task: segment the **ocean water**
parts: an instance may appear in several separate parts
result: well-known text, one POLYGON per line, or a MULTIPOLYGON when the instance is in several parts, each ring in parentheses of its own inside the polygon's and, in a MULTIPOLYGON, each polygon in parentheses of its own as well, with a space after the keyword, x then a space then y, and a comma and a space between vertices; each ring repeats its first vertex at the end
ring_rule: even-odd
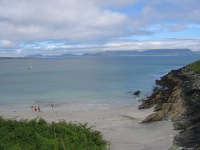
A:
POLYGON ((191 56, 188 57, 184 56, 164 56, 160 57, 156 56, 140 56, 136 57, 71 57, 64 59, 4 59, 0 60, 0 109, 4 109, 10 107, 36 105, 40 105, 44 108, 46 108, 53 102, 57 106, 68 106, 65 108, 70 110, 83 109, 91 109, 107 107, 131 105, 138 105, 138 99, 132 95, 132 92, 139 90, 141 91, 141 98, 151 94, 152 90, 155 85, 155 80, 159 78, 171 70, 179 68, 199 59, 199 57, 191 56), (28 69, 29 65, 33 66, 31 70, 28 69))

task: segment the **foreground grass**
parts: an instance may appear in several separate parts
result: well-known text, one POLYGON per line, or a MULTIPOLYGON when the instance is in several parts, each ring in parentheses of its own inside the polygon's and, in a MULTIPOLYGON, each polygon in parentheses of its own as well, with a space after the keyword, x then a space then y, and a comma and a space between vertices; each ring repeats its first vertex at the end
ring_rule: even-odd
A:
POLYGON ((36 119, 28 121, 26 120, 22 120, 18 121, 14 120, 6 120, 0 117, 0 150, 38 150, 105 150, 108 144, 107 141, 103 140, 101 133, 97 131, 93 131, 90 126, 88 128, 86 124, 77 124, 67 123, 62 121, 58 123, 54 123, 48 124, 45 120, 41 119, 37 120, 36 119))
POLYGON ((197 61, 193 63, 189 66, 191 70, 195 71, 196 72, 200 73, 200 61, 197 61))

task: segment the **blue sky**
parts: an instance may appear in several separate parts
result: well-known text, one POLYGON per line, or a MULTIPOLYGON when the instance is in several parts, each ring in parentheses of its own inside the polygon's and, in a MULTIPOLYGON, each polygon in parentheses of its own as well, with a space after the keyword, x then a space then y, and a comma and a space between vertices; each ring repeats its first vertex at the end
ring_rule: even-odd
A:
POLYGON ((54 55, 69 53, 79 54, 91 52, 123 50, 141 50, 167 48, 188 48, 194 51, 200 51, 200 0, 124 0, 109 0, 105 1, 99 0, 31 0, 24 0, 0 0, 0 56, 21 56, 37 54, 54 55))

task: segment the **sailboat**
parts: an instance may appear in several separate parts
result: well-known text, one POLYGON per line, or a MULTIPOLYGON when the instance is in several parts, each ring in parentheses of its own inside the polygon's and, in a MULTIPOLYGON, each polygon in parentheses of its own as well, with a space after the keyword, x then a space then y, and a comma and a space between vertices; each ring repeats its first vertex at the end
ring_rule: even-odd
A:
POLYGON ((28 68, 30 69, 28 70, 32 70, 32 66, 30 64, 28 68))
POLYGON ((32 70, 32 66, 30 60, 29 63, 28 69, 31 70, 32 70))

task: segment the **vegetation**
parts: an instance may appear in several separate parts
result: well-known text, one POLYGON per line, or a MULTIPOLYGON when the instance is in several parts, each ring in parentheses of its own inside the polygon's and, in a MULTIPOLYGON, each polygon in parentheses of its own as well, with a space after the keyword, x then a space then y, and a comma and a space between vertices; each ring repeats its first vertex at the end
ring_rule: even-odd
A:
POLYGON ((191 70, 195 71, 196 72, 200 73, 200 61, 197 61, 193 63, 189 66, 191 70))
POLYGON ((47 123, 45 120, 41 119, 38 120, 36 119, 28 121, 29 120, 22 120, 18 121, 14 120, 6 120, 0 117, 0 150, 38 150, 104 150, 108 147, 108 142, 102 139, 101 133, 97 131, 93 131, 91 127, 87 127, 87 124, 78 124, 66 123, 65 121, 61 121, 57 123, 52 122, 51 124, 47 123))
POLYGON ((173 144, 171 148, 168 150, 178 150, 183 149, 175 144, 173 144))

